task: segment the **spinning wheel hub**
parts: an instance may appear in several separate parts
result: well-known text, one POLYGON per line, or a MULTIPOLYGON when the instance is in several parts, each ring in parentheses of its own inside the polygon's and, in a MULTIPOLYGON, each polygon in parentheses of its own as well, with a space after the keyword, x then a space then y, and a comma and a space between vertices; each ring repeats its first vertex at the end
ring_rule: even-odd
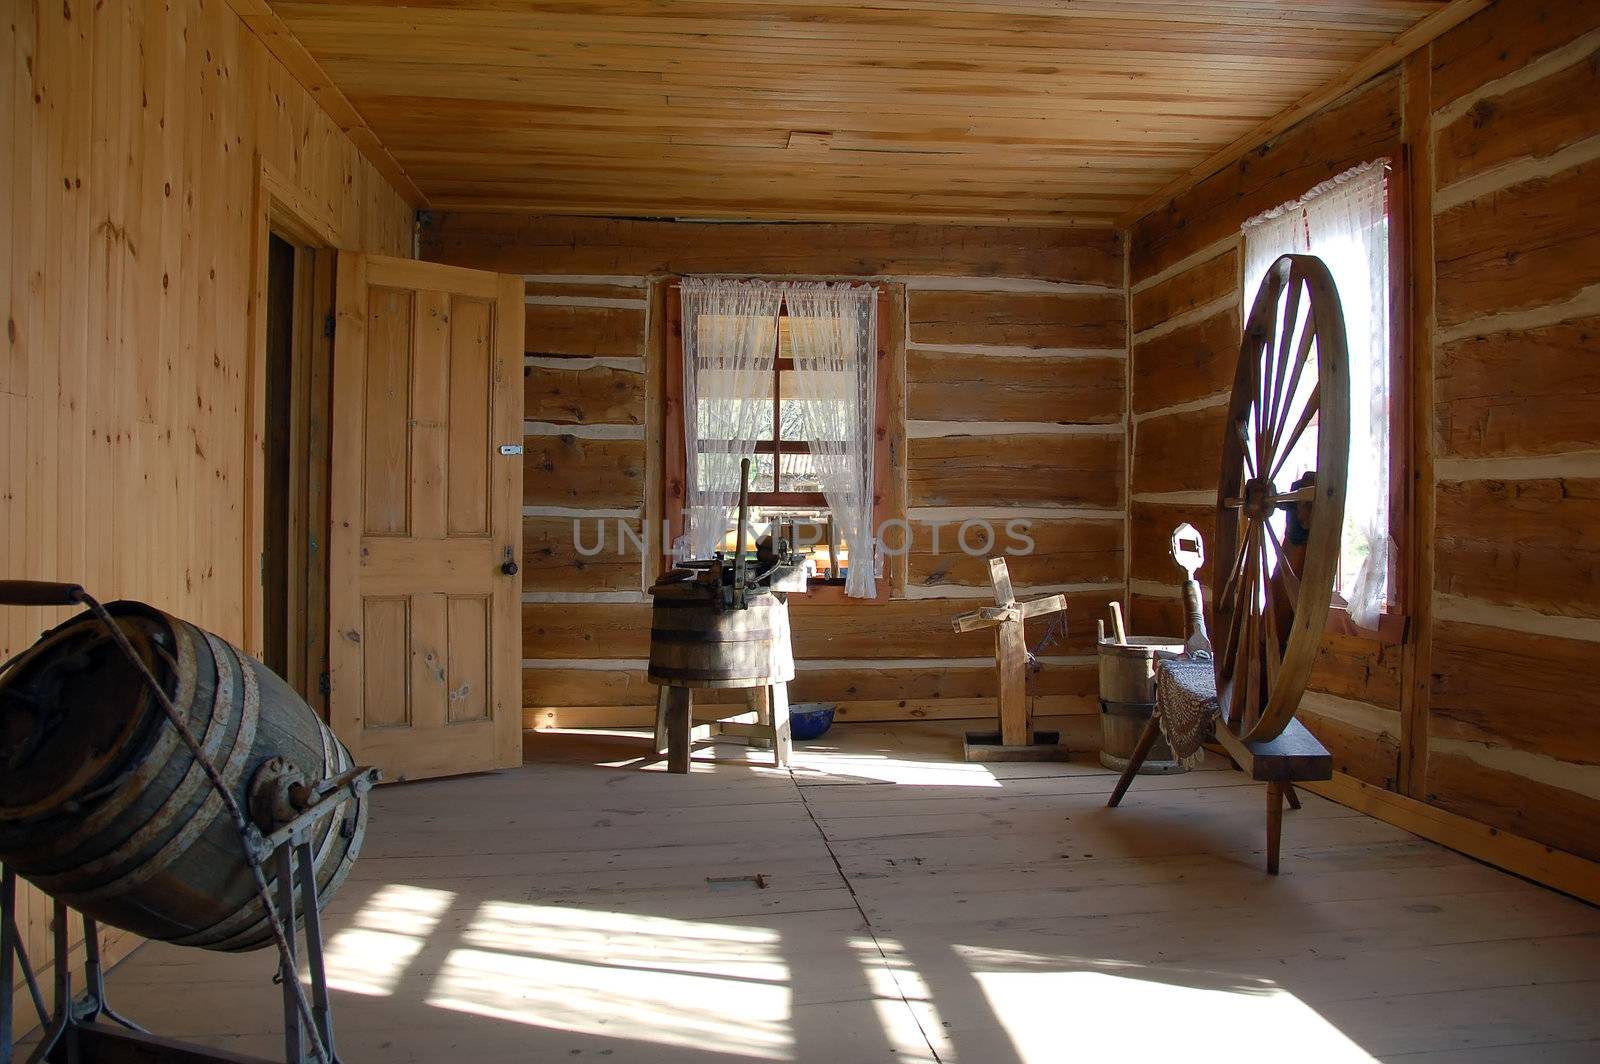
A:
POLYGON ((1259 477, 1247 482, 1244 489, 1242 509, 1245 515, 1256 521, 1264 521, 1271 517, 1278 504, 1275 486, 1270 479, 1259 477))

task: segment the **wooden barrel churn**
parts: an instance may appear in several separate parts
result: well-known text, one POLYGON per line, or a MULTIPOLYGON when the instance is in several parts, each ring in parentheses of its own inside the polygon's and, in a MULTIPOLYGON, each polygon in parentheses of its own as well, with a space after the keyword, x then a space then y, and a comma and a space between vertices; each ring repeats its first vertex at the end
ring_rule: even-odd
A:
MULTIPOLYGON (((1164 637, 1130 637, 1124 642, 1104 638, 1099 644, 1099 675, 1102 734, 1101 764, 1119 772, 1125 769, 1143 731, 1153 714, 1155 699, 1155 667, 1157 651, 1180 655, 1184 649, 1184 640, 1164 637)), ((1140 769, 1140 774, 1160 774, 1186 771, 1175 759, 1165 740, 1158 738, 1140 769)))
POLYGON ((678 584, 654 589, 648 679, 660 685, 700 688, 751 688, 793 681, 795 671, 791 646, 787 602, 781 593, 752 594, 745 609, 725 608, 700 590, 704 585, 678 584))
MULTIPOLYGON (((36 886, 95 919, 149 938, 216 950, 245 951, 273 942, 235 827, 203 772, 135 670, 97 619, 85 613, 46 633, 0 680, 0 861, 36 886)), ((141 603, 119 602, 107 607, 171 698, 242 808, 248 809, 251 776, 267 759, 283 757, 313 782, 352 767, 351 755, 299 696, 266 667, 210 633, 141 603)), ((317 824, 312 834, 320 897, 325 901, 340 886, 360 849, 368 813, 365 798, 350 798, 317 824)))

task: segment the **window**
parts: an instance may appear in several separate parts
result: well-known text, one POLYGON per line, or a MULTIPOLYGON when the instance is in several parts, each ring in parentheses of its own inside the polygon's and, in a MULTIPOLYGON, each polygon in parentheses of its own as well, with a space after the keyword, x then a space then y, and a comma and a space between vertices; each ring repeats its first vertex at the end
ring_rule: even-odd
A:
POLYGON ((752 458, 750 526, 757 537, 771 531, 800 545, 815 566, 808 601, 885 600, 888 588, 874 534, 880 523, 888 456, 881 409, 888 393, 882 378, 888 362, 880 334, 882 293, 864 286, 813 282, 722 282, 730 291, 707 292, 707 282, 689 279, 669 289, 666 394, 665 562, 734 549, 739 460, 752 458))
MULTIPOLYGON (((1323 259, 1333 276, 1344 314, 1350 359, 1351 431, 1345 517, 1335 591, 1335 629, 1397 639, 1402 635, 1400 541, 1407 500, 1403 458, 1406 440, 1403 393, 1403 320, 1398 250, 1402 241, 1393 235, 1396 200, 1391 161, 1377 160, 1337 176, 1301 198, 1245 223, 1244 312, 1246 316, 1266 269, 1283 253, 1310 253, 1323 259)), ((1284 476, 1289 482, 1314 465, 1314 440, 1308 435, 1286 461, 1284 476)))

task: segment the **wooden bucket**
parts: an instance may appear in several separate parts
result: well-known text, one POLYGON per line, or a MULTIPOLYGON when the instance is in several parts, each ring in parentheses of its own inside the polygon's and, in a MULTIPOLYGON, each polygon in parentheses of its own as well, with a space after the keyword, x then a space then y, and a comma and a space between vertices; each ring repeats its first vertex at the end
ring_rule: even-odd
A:
POLYGON ((697 688, 749 688, 793 681, 794 673, 787 604, 779 592, 753 595, 746 610, 723 608, 703 595, 656 594, 654 598, 648 679, 655 684, 697 688))
MULTIPOLYGON (((1130 637, 1125 643, 1109 639, 1099 642, 1099 672, 1102 743, 1100 762, 1106 767, 1119 772, 1125 770, 1138 741, 1154 710, 1156 655, 1158 651, 1179 654, 1184 650, 1184 640, 1164 637, 1130 637)), ((1162 774, 1186 771, 1175 759, 1165 740, 1158 738, 1140 769, 1140 774, 1162 774)))
MULTIPOLYGON (((151 939, 226 951, 254 950, 273 941, 237 833, 211 784, 139 676, 97 620, 85 613, 48 632, 0 680, 0 861, 44 891, 95 919, 151 939)), ((303 701, 274 673, 220 638, 141 603, 119 602, 108 607, 187 722, 241 807, 249 809, 248 792, 255 769, 272 757, 283 757, 314 782, 353 766, 349 752, 303 701)), ((365 798, 349 798, 314 827, 312 837, 320 896, 324 903, 342 883, 361 846, 367 814, 365 798)))

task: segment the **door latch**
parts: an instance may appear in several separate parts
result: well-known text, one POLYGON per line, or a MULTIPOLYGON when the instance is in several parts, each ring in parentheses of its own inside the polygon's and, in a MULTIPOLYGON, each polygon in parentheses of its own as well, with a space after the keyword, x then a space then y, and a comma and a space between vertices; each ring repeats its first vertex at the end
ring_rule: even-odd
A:
POLYGON ((524 454, 524 446, 521 444, 501 444, 498 449, 501 456, 512 456, 524 454))

